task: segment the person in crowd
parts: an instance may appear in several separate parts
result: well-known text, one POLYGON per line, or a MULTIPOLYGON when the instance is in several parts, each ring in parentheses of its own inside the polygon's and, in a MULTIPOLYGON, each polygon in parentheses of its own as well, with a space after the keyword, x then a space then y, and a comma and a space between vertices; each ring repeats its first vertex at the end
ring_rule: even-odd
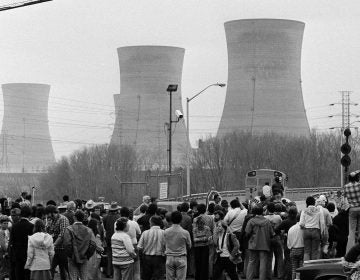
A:
POLYGON ((148 205, 144 204, 142 204, 139 209, 139 212, 141 212, 137 215, 135 215, 135 213, 136 209, 134 212, 134 221, 136 221, 137 223, 138 219, 139 219, 146 214, 148 207, 148 205))
POLYGON ((297 221, 298 211, 296 207, 297 206, 291 206, 288 210, 288 215, 286 219, 282 221, 280 225, 278 225, 275 229, 275 233, 282 236, 283 241, 284 255, 284 259, 285 265, 284 263, 285 271, 284 280, 291 280, 292 274, 292 272, 290 260, 290 250, 287 245, 287 237, 289 229, 299 221, 297 221))
POLYGON ((274 275, 282 280, 284 273, 283 245, 280 234, 279 232, 275 232, 275 228, 279 226, 282 222, 281 216, 274 214, 275 210, 275 204, 271 201, 267 206, 267 215, 264 217, 269 220, 276 235, 271 239, 270 244, 270 252, 268 255, 269 259, 267 263, 270 276, 269 278, 271 279, 272 267, 272 263, 273 255, 275 256, 275 260, 274 275))
POLYGON ((245 217, 246 216, 248 212, 246 208, 242 205, 239 200, 235 199, 230 202, 230 207, 231 207, 227 213, 224 218, 224 222, 231 232, 233 232, 240 240, 240 236, 242 228, 242 227, 245 217))
POLYGON ((330 242, 330 238, 333 242, 333 246, 336 250, 335 255, 337 258, 345 256, 346 252, 346 248, 348 240, 349 230, 349 217, 348 206, 345 204, 343 204, 339 211, 339 212, 333 219, 333 224, 329 229, 329 240, 330 242))
POLYGON ((155 215, 156 215, 157 207, 157 205, 153 203, 148 206, 148 208, 146 214, 137 220, 137 222, 139 225, 142 232, 143 232, 146 230, 150 229, 150 218, 155 215))
POLYGON ((332 219, 339 213, 334 202, 328 202, 326 207, 329 212, 332 219))
POLYGON ((271 246, 270 240, 275 234, 272 226, 270 220, 265 218, 263 215, 263 207, 260 205, 256 205, 251 212, 257 216, 250 219, 247 224, 245 230, 245 235, 249 240, 248 245, 249 259, 249 263, 246 272, 246 280, 253 280, 257 270, 257 261, 259 261, 259 279, 262 280, 269 279, 267 278, 272 276, 268 270, 268 263, 271 246))
POLYGON ((190 208, 188 212, 188 213, 193 220, 196 216, 197 217, 198 214, 197 209, 198 203, 197 201, 193 199, 193 200, 190 201, 190 208))
POLYGON ((278 176, 276 178, 275 176, 275 181, 272 186, 272 192, 274 196, 276 193, 280 193, 282 198, 284 192, 284 188, 282 182, 282 178, 278 176))
POLYGON ((16 207, 15 207, 10 210, 10 219, 9 217, 11 225, 13 225, 20 221, 21 217, 21 211, 20 206, 16 207))
POLYGON ((170 228, 166 229, 164 234, 165 240, 165 244, 166 248, 165 253, 167 258, 166 261, 166 279, 169 280, 186 280, 187 262, 187 252, 192 246, 189 232, 183 229, 180 225, 182 218, 182 214, 178 211, 173 211, 171 215, 172 226, 170 228))
MULTIPOLYGON (((130 209, 126 207, 122 207, 120 210, 120 216, 128 219, 127 225, 128 223, 128 229, 127 234, 129 235, 136 254, 137 254, 137 241, 140 237, 141 233, 140 227, 139 227, 138 223, 130 219, 130 209)), ((134 259, 133 270, 134 274, 133 275, 133 279, 136 280, 140 280, 140 261, 138 257, 134 259)))
POLYGON ((151 203, 151 197, 148 195, 144 195, 142 201, 143 201, 142 203, 139 207, 134 210, 134 216, 136 216, 140 215, 141 212, 140 209, 142 206, 146 206, 148 207, 151 203))
POLYGON ((212 239, 212 234, 210 228, 206 226, 204 221, 202 217, 198 217, 193 225, 193 245, 194 251, 195 273, 195 279, 197 280, 208 279, 208 275, 209 273, 208 269, 209 263, 209 245, 212 239))
POLYGON ((299 222, 296 223, 296 224, 291 227, 288 231, 287 240, 287 247, 290 251, 291 276, 291 279, 294 280, 296 277, 296 269, 300 267, 302 267, 304 258, 304 232, 301 227, 299 222))
POLYGON ((160 279, 162 278, 165 272, 165 240, 164 231, 160 227, 162 223, 161 217, 156 216, 150 217, 150 229, 143 232, 140 238, 138 245, 139 252, 141 253, 142 257, 143 280, 160 279))
POLYGON ((46 217, 45 208, 42 204, 40 204, 36 206, 35 205, 32 211, 33 215, 32 219, 29 221, 34 224, 35 224, 37 220, 41 220, 44 221, 46 217))
POLYGON ((215 228, 221 223, 225 216, 224 212, 220 210, 216 211, 214 213, 214 221, 215 225, 214 228, 215 228))
POLYGON ((30 280, 51 280, 53 279, 50 268, 51 268, 51 263, 55 253, 54 248, 53 239, 50 234, 46 233, 45 228, 44 222, 39 218, 34 225, 34 235, 29 236, 28 240, 27 259, 25 266, 25 268, 30 270, 30 280))
POLYGON ((225 215, 228 211, 229 205, 229 204, 227 200, 225 199, 223 199, 220 204, 223 209, 225 215))
POLYGON ((108 278, 112 278, 113 276, 112 255, 111 239, 114 232, 114 225, 116 221, 120 218, 120 216, 118 212, 120 208, 116 202, 114 202, 110 204, 109 212, 103 219, 103 223, 105 231, 106 252, 107 256, 107 266, 106 271, 105 273, 108 278))
POLYGON ((119 280, 117 279, 128 280, 132 280, 134 275, 134 271, 133 266, 134 260, 137 256, 130 237, 127 233, 129 229, 128 219, 123 217, 116 220, 115 231, 111 238, 112 254, 112 262, 114 269, 114 279, 119 280))
POLYGON ((0 280, 4 280, 5 278, 9 276, 9 268, 10 264, 8 254, 9 241, 10 237, 10 232, 8 227, 10 221, 7 215, 1 215, 0 218, 0 280))
POLYGON ((68 220, 70 225, 72 225, 74 222, 74 214, 76 209, 76 205, 74 201, 69 201, 66 206, 67 209, 66 210, 64 214, 63 214, 68 220))
POLYGON ((69 196, 68 195, 64 195, 63 198, 63 204, 67 205, 68 204, 70 200, 69 201, 69 196))
POLYGON ((14 274, 16 280, 30 280, 30 272, 25 266, 27 258, 28 240, 28 236, 33 234, 33 229, 34 225, 29 221, 31 214, 31 207, 24 205, 21 209, 21 219, 13 225, 10 234, 9 246, 11 247, 11 255, 10 257, 14 266, 14 274))
POLYGON ((101 259, 101 255, 104 251, 101 240, 99 232, 99 219, 98 219, 91 217, 90 222, 89 220, 88 226, 92 231, 95 237, 95 241, 96 245, 95 253, 89 258, 88 265, 88 280, 101 280, 100 263, 101 259))
POLYGON ((270 186, 269 182, 266 182, 264 186, 262 188, 262 193, 265 197, 266 199, 270 199, 272 195, 272 188, 270 186))
POLYGON ((345 256, 342 260, 342 264, 344 268, 345 273, 350 274, 348 278, 348 279, 355 280, 360 279, 359 261, 358 261, 360 254, 360 240, 358 239, 355 245, 348 250, 345 256))
POLYGON ((360 184, 358 181, 357 175, 355 172, 351 172, 348 177, 349 183, 344 186, 344 195, 347 199, 350 207, 349 212, 349 232, 347 246, 346 251, 349 251, 355 244, 355 234, 360 231, 360 184))
POLYGON ((219 205, 222 199, 219 193, 215 193, 214 196, 213 200, 214 198, 214 203, 215 205, 219 205))
POLYGON ((315 260, 320 258, 321 235, 324 231, 325 224, 324 217, 320 209, 315 206, 315 197, 309 196, 306 200, 306 209, 301 212, 300 221, 300 225, 304 232, 304 261, 309 260, 315 260))
POLYGON ((324 229, 325 233, 323 234, 322 235, 321 245, 323 256, 327 256, 328 252, 329 243, 328 240, 328 232, 329 228, 332 224, 332 219, 330 214, 327 208, 326 209, 327 203, 327 199, 325 195, 320 195, 318 199, 316 201, 316 205, 320 210, 324 218, 325 225, 324 229))
POLYGON ((68 219, 64 216, 58 213, 57 207, 53 205, 48 205, 45 209, 46 214, 48 222, 46 227, 46 231, 53 237, 55 253, 51 267, 52 274, 54 275, 56 266, 59 266, 61 280, 66 280, 66 276, 68 273, 68 263, 66 254, 64 249, 63 242, 63 236, 66 229, 69 225, 68 219))
POLYGON ((69 276, 70 280, 88 279, 88 261, 92 256, 95 252, 96 248, 96 242, 95 237, 91 229, 84 225, 83 222, 85 218, 85 213, 81 210, 77 210, 74 215, 74 224, 67 227, 65 232, 63 236, 63 245, 67 256, 69 276))
MULTIPOLYGON (((192 218, 188 215, 188 212, 190 208, 188 202, 184 202, 180 204, 180 211, 182 215, 182 219, 180 225, 181 227, 189 232, 192 242, 193 240, 193 222, 192 218)), ((194 274, 194 267, 193 265, 194 261, 193 257, 194 253, 194 248, 192 248, 188 251, 187 262, 187 276, 191 278, 194 274)))

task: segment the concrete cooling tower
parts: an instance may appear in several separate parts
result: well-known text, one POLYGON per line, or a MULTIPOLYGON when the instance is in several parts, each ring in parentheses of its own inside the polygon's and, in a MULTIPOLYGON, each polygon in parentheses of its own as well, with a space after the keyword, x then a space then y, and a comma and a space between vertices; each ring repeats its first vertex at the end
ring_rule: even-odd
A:
MULTIPOLYGON (((168 138, 165 124, 169 122, 169 105, 170 99, 169 94, 166 90, 169 84, 178 84, 178 90, 172 94, 172 102, 173 114, 172 119, 176 120, 175 110, 182 111, 181 84, 183 61, 185 50, 181 48, 162 46, 131 46, 127 47, 117 48, 120 68, 120 82, 121 87, 120 94, 114 95, 116 115, 114 130, 111 140, 111 144, 116 145, 131 145, 140 155, 148 159, 154 167, 166 168, 167 162, 168 138)), ((172 161, 174 165, 178 164, 185 155, 187 138, 184 122, 182 120, 172 127, 172 161)))
POLYGON ((226 98, 222 116, 217 135, 221 137, 228 133, 236 131, 245 131, 257 134, 263 134, 269 132, 308 137, 310 132, 303 101, 301 85, 301 50, 304 27, 304 23, 296 21, 273 19, 247 19, 225 22, 225 28, 228 52, 228 78, 226 98))
POLYGON ((48 120, 48 102, 50 86, 45 84, 19 83, 14 83, 10 84, 2 84, 4 107, 4 111, 2 129, 0 138, 1 160, 0 166, 2 172, 10 172, 14 173, 21 172, 29 173, 42 171, 51 164, 55 163, 55 159, 49 131, 48 120))

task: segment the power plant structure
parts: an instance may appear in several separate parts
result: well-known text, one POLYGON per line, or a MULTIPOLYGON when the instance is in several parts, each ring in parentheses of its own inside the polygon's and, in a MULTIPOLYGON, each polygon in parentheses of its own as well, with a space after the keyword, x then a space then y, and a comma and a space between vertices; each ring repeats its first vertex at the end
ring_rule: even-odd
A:
POLYGON ((1 154, 0 171, 7 173, 35 173, 44 171, 50 165, 55 163, 55 159, 48 124, 48 102, 50 89, 50 85, 45 84, 25 83, 10 83, 2 85, 4 107, 4 111, 2 127, 0 139, 1 154))
MULTIPOLYGON (((110 145, 129 145, 154 168, 165 169, 167 165, 168 151, 168 130, 170 114, 169 108, 170 96, 167 90, 169 84, 178 84, 178 90, 172 93, 172 120, 176 120, 175 110, 182 111, 181 84, 184 54, 185 50, 183 48, 163 46, 129 46, 117 48, 120 70, 120 94, 114 94, 116 119, 110 145)), ((180 121, 172 125, 172 161, 174 165, 178 164, 185 158, 187 137, 184 122, 180 121)))
POLYGON ((245 19, 226 22, 225 26, 228 54, 228 77, 226 98, 217 136, 221 137, 235 131, 245 131, 255 135, 261 135, 267 133, 276 133, 294 136, 302 136, 309 137, 310 131, 303 100, 301 82, 301 50, 305 23, 296 21, 276 19, 245 19))

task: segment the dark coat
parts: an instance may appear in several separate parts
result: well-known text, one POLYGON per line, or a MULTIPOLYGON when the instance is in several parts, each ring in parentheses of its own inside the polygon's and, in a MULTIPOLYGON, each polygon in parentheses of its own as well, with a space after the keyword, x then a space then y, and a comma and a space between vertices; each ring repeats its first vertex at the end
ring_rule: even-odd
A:
POLYGON ((12 226, 10 234, 9 246, 11 250, 11 257, 13 261, 27 262, 26 261, 27 257, 28 237, 28 236, 33 234, 33 229, 34 225, 24 218, 23 217, 20 221, 12 226))

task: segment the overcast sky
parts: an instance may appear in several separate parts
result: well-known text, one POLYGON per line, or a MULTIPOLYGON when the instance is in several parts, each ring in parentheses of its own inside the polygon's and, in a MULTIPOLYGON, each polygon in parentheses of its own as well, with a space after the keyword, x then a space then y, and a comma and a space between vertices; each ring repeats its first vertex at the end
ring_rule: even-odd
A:
MULTIPOLYGON (((355 0, 347 1, 329 0, 218 0, 176 0, 55 0, 41 4, 0 12, 0 84, 21 82, 51 84, 49 107, 49 125, 56 157, 59 158, 86 144, 110 142, 114 122, 114 110, 113 95, 120 92, 120 75, 116 49, 123 46, 136 45, 162 45, 184 47, 185 51, 182 85, 182 97, 192 96, 211 83, 227 82, 227 54, 224 21, 253 18, 268 18, 291 19, 305 22, 302 58, 302 77, 303 95, 310 126, 323 132, 334 126, 341 126, 341 116, 329 119, 328 115, 341 114, 341 106, 328 107, 328 103, 341 102, 340 90, 353 90, 352 101, 360 101, 360 2, 355 0)), ((194 147, 198 138, 216 134, 224 102, 226 89, 212 87, 191 103, 191 140, 194 147)), ((360 113, 360 106, 351 108, 354 114, 360 113)), ((0 0, 0 5, 16 1, 0 0)), ((0 108, 4 105, 0 96, 0 108)), ((3 110, 0 109, 1 121, 3 110)))

